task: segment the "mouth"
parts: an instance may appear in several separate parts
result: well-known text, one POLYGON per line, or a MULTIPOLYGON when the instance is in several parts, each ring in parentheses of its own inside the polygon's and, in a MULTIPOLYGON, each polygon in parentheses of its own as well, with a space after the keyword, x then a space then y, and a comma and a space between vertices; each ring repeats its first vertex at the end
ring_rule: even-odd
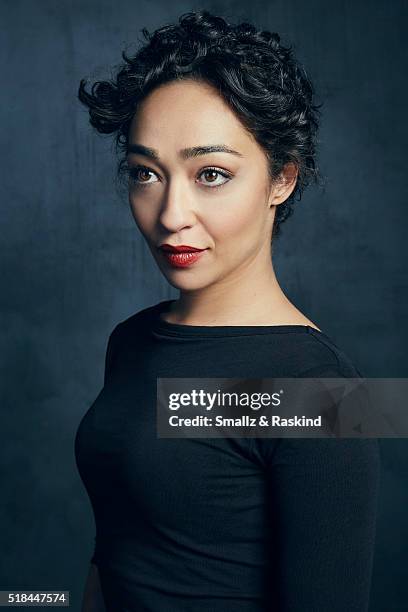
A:
POLYGON ((161 245, 159 247, 160 249, 165 251, 178 253, 185 252, 196 252, 206 250, 189 245, 181 245, 175 246, 165 243, 161 245))
POLYGON ((190 266, 199 260, 203 255, 207 249, 201 249, 187 245, 183 245, 176 247, 167 244, 159 246, 159 251, 170 266, 182 268, 190 266))

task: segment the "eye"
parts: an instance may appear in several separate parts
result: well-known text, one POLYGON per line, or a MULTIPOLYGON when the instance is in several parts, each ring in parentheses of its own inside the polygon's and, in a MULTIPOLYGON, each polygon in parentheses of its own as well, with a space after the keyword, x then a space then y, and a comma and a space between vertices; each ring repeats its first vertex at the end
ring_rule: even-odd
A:
POLYGON ((227 172, 219 168, 215 167, 207 167, 200 172, 198 176, 205 175, 206 179, 205 183, 202 183, 205 187, 214 188, 220 187, 226 183, 231 179, 231 175, 227 172), (221 183, 217 181, 216 175, 225 179, 221 183))
MULTIPOLYGON (((159 180, 155 172, 146 166, 140 165, 128 167, 127 172, 130 182, 134 184, 138 187, 143 187, 160 181, 159 180), (148 179, 153 177, 157 180, 150 180, 148 179)), ((232 177, 232 175, 226 171, 216 167, 207 167, 199 172, 198 176, 205 176, 205 182, 200 182, 204 187, 213 189, 220 187, 229 181, 232 177)))
POLYGON ((156 176, 154 172, 146 166, 139 165, 132 167, 128 168, 128 174, 131 182, 135 183, 142 186, 144 185, 151 184, 158 181, 148 181, 149 175, 156 176))

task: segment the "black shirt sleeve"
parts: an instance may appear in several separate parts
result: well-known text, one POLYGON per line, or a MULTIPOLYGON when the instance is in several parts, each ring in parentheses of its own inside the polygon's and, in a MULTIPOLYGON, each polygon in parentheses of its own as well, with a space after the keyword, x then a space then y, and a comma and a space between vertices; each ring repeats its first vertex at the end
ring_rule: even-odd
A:
POLYGON ((121 323, 118 323, 111 333, 108 340, 105 358, 104 379, 104 384, 105 386, 113 370, 116 360, 117 349, 119 345, 120 339, 121 327, 121 323))
MULTIPOLYGON (((257 439, 252 441, 253 450, 263 463, 270 505, 271 537, 271 610, 282 612, 354 612, 364 612, 368 610, 375 537, 376 519, 380 477, 380 455, 378 439, 338 438, 282 438, 277 440, 257 439)), ((343 374, 335 365, 327 368, 314 369, 313 377, 337 377, 343 374)))
POLYGON ((98 557, 97 550, 96 542, 96 538, 95 536, 94 541, 93 553, 90 560, 91 565, 92 564, 98 565, 97 564, 98 557))
MULTIPOLYGON (((119 341, 120 327, 121 324, 119 322, 110 334, 108 339, 107 346, 105 354, 104 377, 104 386, 106 385, 109 378, 112 373, 115 364, 117 349, 119 341)), ((99 555, 98 551, 97 540, 95 535, 94 540, 93 553, 90 560, 90 563, 97 564, 99 555)))

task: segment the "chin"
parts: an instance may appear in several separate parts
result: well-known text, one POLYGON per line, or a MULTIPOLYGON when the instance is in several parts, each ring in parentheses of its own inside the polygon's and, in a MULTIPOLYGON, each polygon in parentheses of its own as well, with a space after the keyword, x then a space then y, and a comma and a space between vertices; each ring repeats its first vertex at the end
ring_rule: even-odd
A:
POLYGON ((197 274, 194 274, 191 270, 191 273, 187 273, 183 271, 174 271, 170 274, 167 272, 165 273, 162 271, 167 281, 175 288, 179 290, 187 292, 190 291, 196 291, 204 288, 211 284, 211 282, 206 281, 197 274))

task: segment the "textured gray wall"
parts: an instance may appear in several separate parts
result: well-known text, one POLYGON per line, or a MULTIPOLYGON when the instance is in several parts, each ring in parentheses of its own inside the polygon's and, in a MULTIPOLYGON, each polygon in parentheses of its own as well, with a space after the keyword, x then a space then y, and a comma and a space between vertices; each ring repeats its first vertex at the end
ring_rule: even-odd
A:
MULTIPOLYGON (((1 550, 0 589, 71 589, 72 610, 77 610, 93 542, 94 527, 90 506, 74 466, 73 439, 78 422, 101 388, 106 340, 114 324, 145 306, 176 295, 157 270, 134 225, 125 201, 120 201, 113 186, 114 161, 110 138, 91 133, 86 112, 75 99, 80 77, 106 77, 126 44, 139 41, 141 27, 154 28, 193 8, 207 8, 234 20, 247 19, 281 34, 284 42, 293 42, 325 104, 321 138, 321 168, 327 177, 325 190, 310 189, 285 227, 276 249, 275 263, 281 283, 293 301, 347 352, 366 376, 407 377, 408 289, 406 234, 408 214, 405 152, 408 135, 406 114, 407 4, 404 0, 347 1, 303 0, 192 3, 127 0, 2 1, 0 5, 2 74, 0 91, 2 123, 1 174, 2 351, 1 502, 1 550)), ((404 439, 381 442, 384 466, 371 612, 406 610, 408 576, 407 569, 408 445, 404 439)))

